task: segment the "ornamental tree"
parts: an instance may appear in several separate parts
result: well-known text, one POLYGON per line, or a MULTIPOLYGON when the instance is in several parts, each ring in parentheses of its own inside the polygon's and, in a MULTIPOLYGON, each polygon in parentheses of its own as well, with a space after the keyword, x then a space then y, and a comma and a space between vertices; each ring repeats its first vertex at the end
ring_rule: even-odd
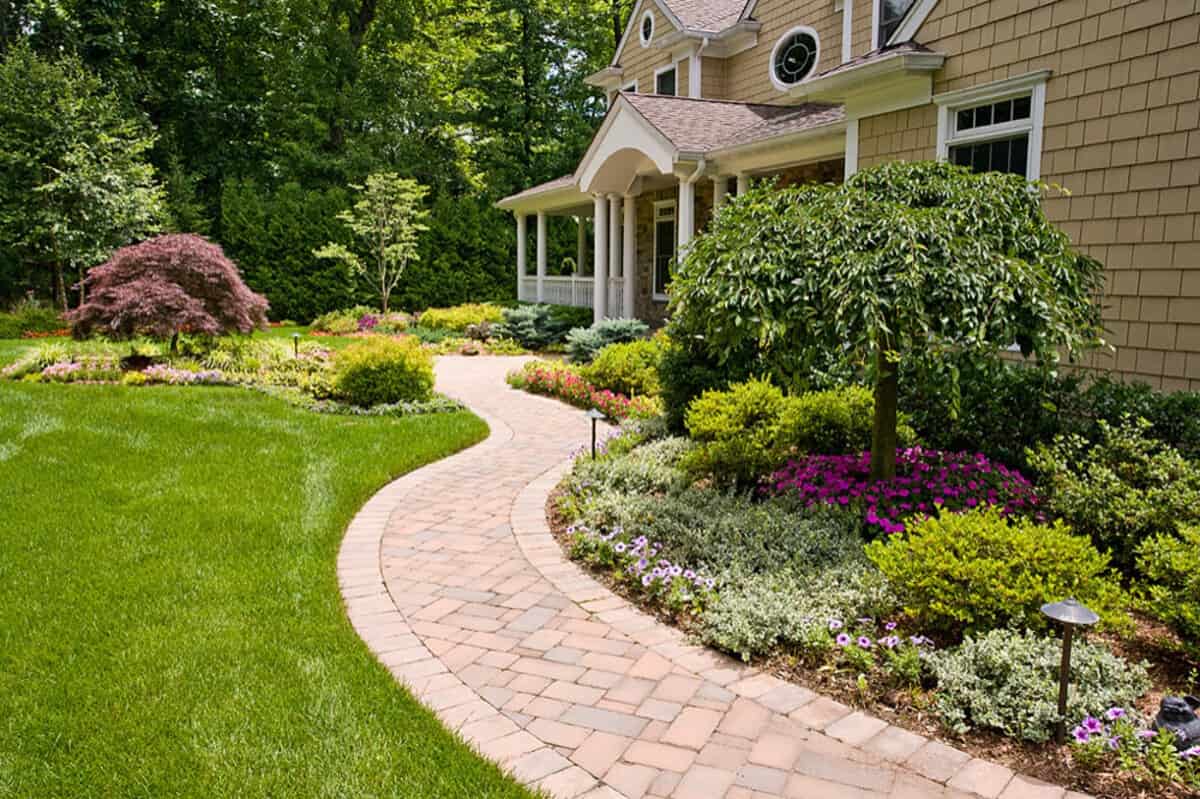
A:
POLYGON ((193 234, 174 234, 161 236, 118 250, 109 261, 88 271, 85 283, 88 301, 67 315, 77 338, 97 333, 122 340, 138 334, 170 339, 173 352, 180 332, 215 336, 235 332, 247 334, 266 325, 267 300, 247 288, 234 264, 217 245, 193 234))
POLYGON ((1072 250, 1068 237, 1045 219, 1037 188, 1018 176, 998 173, 975 174, 943 162, 889 163, 856 174, 843 184, 756 189, 726 206, 688 251, 672 284, 670 334, 723 363, 751 352, 755 369, 792 388, 802 387, 832 363, 855 367, 875 388, 871 471, 873 479, 895 476, 898 367, 911 365, 925 384, 957 394, 957 377, 950 354, 993 360, 1010 344, 1044 362, 1101 342, 1098 298, 1102 283, 1102 265, 1072 250))
POLYGON ((313 253, 316 257, 339 260, 358 273, 367 275, 378 290, 383 313, 388 313, 390 295, 397 285, 407 265, 419 257, 417 245, 420 233, 428 229, 424 223, 429 214, 421 204, 429 189, 415 180, 400 178, 396 173, 377 173, 368 177, 365 185, 351 185, 361 196, 353 207, 336 215, 351 231, 354 240, 350 246, 331 242, 313 253))

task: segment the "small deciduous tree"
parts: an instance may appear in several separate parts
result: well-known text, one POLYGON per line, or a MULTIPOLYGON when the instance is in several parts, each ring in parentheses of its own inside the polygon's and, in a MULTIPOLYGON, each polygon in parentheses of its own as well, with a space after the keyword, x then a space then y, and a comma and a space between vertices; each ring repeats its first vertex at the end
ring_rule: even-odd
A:
POLYGON ((235 265, 224 255, 220 247, 192 234, 163 235, 117 251, 109 261, 90 270, 85 281, 88 301, 67 315, 76 336, 85 337, 95 332, 119 339, 140 335, 171 339, 173 352, 180 332, 215 336, 235 332, 247 334, 266 325, 267 300, 246 287, 235 265))
POLYGON ((428 213, 421 204, 429 189, 414 180, 401 178, 396 173, 377 173, 368 177, 365 185, 351 185, 361 195, 352 208, 337 214, 353 234, 353 243, 349 246, 332 242, 314 251, 314 256, 342 261, 360 274, 366 273, 378 291, 383 312, 388 313, 390 297, 408 264, 418 258, 418 239, 421 232, 427 230, 425 223, 428 213))
POLYGON ((672 284, 672 338, 697 345, 721 362, 753 351, 757 368, 787 386, 803 385, 813 370, 836 360, 862 370, 876 388, 871 474, 877 478, 895 475, 898 366, 907 359, 921 376, 944 391, 958 391, 951 353, 984 359, 998 358, 1002 349, 1016 342, 1024 353, 1048 361, 1100 342, 1099 293, 1102 283, 1102 265, 1072 250, 1068 237, 1045 219, 1037 190, 1019 176, 996 173, 977 174, 945 163, 890 163, 858 173, 844 184, 755 190, 727 205, 706 234, 694 241, 672 284))

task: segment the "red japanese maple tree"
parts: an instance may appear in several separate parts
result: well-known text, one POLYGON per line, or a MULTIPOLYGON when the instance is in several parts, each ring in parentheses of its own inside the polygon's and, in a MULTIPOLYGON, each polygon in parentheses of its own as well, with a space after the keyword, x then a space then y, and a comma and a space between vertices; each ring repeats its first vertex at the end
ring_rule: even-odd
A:
POLYGON ((234 264, 218 246, 194 234, 168 234, 117 250, 108 262, 89 270, 84 282, 86 302, 66 316, 78 338, 97 333, 119 339, 140 335, 171 339, 173 350, 180 332, 215 336, 231 332, 249 333, 266 325, 267 300, 247 287, 234 264))

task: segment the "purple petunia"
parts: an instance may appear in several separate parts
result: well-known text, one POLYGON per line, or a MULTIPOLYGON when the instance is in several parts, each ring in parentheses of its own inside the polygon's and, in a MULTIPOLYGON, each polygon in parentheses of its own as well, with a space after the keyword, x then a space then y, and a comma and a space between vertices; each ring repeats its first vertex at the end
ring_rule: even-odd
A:
POLYGON ((1100 720, 1092 716, 1088 716, 1083 721, 1081 725, 1087 732, 1094 734, 1099 733, 1103 731, 1104 726, 1100 720))
POLYGON ((1114 721, 1125 716, 1126 712, 1123 708, 1117 707, 1110 707, 1104 714, 1107 721, 1114 721))
POLYGON ((1072 730, 1072 735, 1075 740, 1080 743, 1087 743, 1090 738, 1090 733, 1081 726, 1077 726, 1072 730))
POLYGON ((857 643, 859 647, 865 649, 869 649, 873 647, 873 643, 869 637, 861 636, 857 639, 857 643))
POLYGON ((849 645, 852 639, 850 635, 846 633, 842 633, 837 635, 835 639, 836 644, 841 647, 845 647, 849 645))
POLYGON ((837 619, 829 619, 828 624, 829 630, 834 632, 843 628, 843 622, 837 619))

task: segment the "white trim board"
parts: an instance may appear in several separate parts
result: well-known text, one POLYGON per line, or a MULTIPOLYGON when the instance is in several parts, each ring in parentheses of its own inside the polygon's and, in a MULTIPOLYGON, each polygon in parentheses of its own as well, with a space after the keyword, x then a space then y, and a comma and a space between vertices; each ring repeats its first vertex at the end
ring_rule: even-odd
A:
POLYGON ((1046 83, 1051 74, 1050 70, 1040 70, 1011 78, 935 95, 931 100, 938 106, 937 147, 937 160, 947 160, 951 146, 1024 133, 1029 135, 1026 175, 1029 180, 1040 180, 1045 109, 1046 83), (1031 97, 1030 119, 992 125, 976 133, 953 135, 955 113, 958 109, 1027 95, 1031 97))
POLYGON ((889 45, 911 40, 937 5, 938 0, 917 0, 904 19, 887 43, 889 45))

